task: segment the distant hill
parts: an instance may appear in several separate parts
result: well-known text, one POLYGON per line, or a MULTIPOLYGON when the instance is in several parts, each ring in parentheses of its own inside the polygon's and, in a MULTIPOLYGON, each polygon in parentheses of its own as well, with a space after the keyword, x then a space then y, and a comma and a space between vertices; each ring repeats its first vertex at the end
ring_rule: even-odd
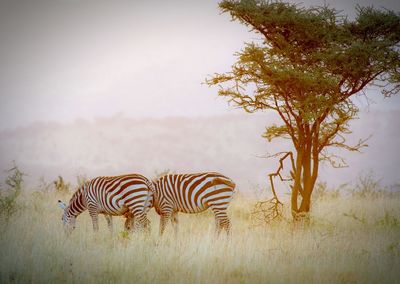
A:
MULTIPOLYGON (((248 115, 244 114, 194 118, 179 117, 160 119, 135 119, 118 116, 107 118, 100 118, 90 121, 80 119, 68 124, 48 123, 36 123, 26 127, 0 132, 0 168, 3 179, 5 169, 11 166, 13 159, 28 175, 28 181, 34 185, 41 176, 50 181, 61 175, 74 183, 77 174, 91 177, 136 172, 152 177, 157 173, 168 169, 177 172, 218 171, 227 175, 236 181, 240 190, 246 192, 258 184, 266 184, 266 174, 276 169, 277 159, 264 159, 259 157, 289 148, 289 141, 277 140, 269 143, 261 137, 266 125, 273 123, 277 119, 270 115, 248 115)), ((350 167, 343 169, 333 169, 326 165, 322 165, 320 178, 333 186, 354 180, 360 172, 371 169, 388 184, 400 181, 399 172, 400 112, 384 112, 361 113, 361 119, 353 122, 354 133, 349 140, 355 143, 360 137, 373 136, 368 143, 370 147, 364 149, 363 154, 343 152, 350 167)))

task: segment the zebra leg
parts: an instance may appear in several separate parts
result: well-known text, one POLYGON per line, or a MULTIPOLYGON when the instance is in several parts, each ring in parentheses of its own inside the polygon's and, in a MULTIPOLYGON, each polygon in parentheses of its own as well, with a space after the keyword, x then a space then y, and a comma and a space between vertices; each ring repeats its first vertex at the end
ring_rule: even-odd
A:
POLYGON ((112 235, 113 233, 113 220, 111 215, 104 215, 106 219, 108 227, 111 233, 112 235))
POLYGON ((159 234, 160 236, 163 235, 164 232, 167 224, 168 222, 171 218, 171 213, 169 212, 167 213, 165 213, 160 216, 160 221, 159 234))
POLYGON ((214 231, 215 236, 219 236, 221 232, 222 228, 221 229, 220 221, 219 219, 215 217, 215 233, 214 231))
POLYGON ((131 232, 129 231, 133 230, 134 219, 133 215, 132 217, 126 217, 124 225, 124 228, 126 232, 131 232))
POLYGON ((143 228, 146 234, 150 234, 151 230, 150 224, 150 220, 147 218, 147 214, 143 213, 144 218, 143 219, 140 226, 142 227, 140 228, 143 228))
POLYGON ((98 213, 96 209, 92 207, 88 207, 89 213, 91 217, 93 226, 93 230, 96 232, 98 232, 99 228, 98 221, 98 213))
POLYGON ((125 232, 131 232, 129 231, 133 230, 134 219, 134 215, 129 211, 127 211, 123 216, 125 217, 124 228, 125 232))
POLYGON ((231 223, 229 217, 226 215, 222 220, 221 222, 220 220, 222 228, 225 229, 228 236, 231 236, 231 223))
POLYGON ((216 227, 216 235, 219 235, 222 230, 225 229, 228 235, 230 234, 231 224, 228 216, 225 210, 226 209, 222 210, 217 208, 212 208, 213 211, 215 215, 216 227))
POLYGON ((172 215, 171 222, 174 229, 175 236, 179 235, 178 234, 178 216, 177 218, 178 213, 176 212, 175 211, 172 215))

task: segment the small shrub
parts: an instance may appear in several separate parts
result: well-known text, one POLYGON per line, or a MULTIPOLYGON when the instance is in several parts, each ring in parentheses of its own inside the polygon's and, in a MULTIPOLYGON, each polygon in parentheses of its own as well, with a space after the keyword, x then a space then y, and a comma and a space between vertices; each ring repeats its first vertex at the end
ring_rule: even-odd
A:
POLYGON ((356 215, 351 209, 351 211, 347 213, 343 213, 344 216, 347 217, 351 218, 365 225, 366 223, 367 225, 367 220, 364 216, 360 216, 356 215))
POLYGON ((400 220, 388 212, 386 210, 385 213, 384 217, 377 221, 377 225, 378 225, 386 227, 399 227, 400 225, 400 220))
POLYGON ((389 191, 383 187, 382 188, 381 182, 382 178, 378 179, 374 173, 373 171, 368 171, 370 172, 360 174, 356 183, 354 187, 350 192, 353 197, 362 198, 377 198, 389 193, 389 191))
POLYGON ((61 193, 68 193, 70 190, 70 183, 66 183, 62 177, 63 176, 58 176, 58 177, 53 183, 55 187, 56 192, 61 193))
POLYGON ((52 187, 52 184, 47 182, 43 176, 39 178, 38 192, 39 191, 45 193, 49 193, 52 187))
POLYGON ((5 219, 6 222, 8 222, 10 218, 17 210, 17 200, 21 192, 23 181, 23 177, 25 174, 21 171, 19 169, 15 164, 14 167, 8 170, 8 176, 5 181, 6 187, 4 188, 0 188, 0 213, 1 217, 5 219))
POLYGON ((400 243, 398 242, 394 242, 390 244, 389 244, 386 249, 387 252, 394 257, 399 257, 400 255, 400 243))
POLYGON ((316 184, 313 192, 313 196, 314 200, 319 200, 323 199, 330 198, 334 199, 340 197, 340 190, 346 185, 342 185, 335 189, 329 188, 328 187, 326 182, 320 182, 316 184))
POLYGON ((121 231, 120 230, 119 235, 121 239, 125 239, 129 240, 130 239, 129 236, 129 232, 127 231, 121 231))

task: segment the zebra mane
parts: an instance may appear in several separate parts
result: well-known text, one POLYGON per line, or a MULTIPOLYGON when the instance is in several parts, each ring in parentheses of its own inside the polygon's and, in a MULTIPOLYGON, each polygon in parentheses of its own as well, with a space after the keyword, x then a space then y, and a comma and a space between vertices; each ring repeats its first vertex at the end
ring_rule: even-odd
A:
POLYGON ((91 181, 88 181, 84 183, 80 186, 78 188, 73 194, 70 200, 70 203, 74 200, 82 198, 84 191, 86 187, 90 182, 91 181))

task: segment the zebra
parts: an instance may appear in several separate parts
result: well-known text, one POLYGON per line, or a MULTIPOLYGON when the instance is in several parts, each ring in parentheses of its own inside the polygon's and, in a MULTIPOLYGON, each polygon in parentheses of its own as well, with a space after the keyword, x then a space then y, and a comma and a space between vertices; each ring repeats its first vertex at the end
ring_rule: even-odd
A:
POLYGON ((83 184, 72 196, 68 206, 60 200, 58 202, 59 206, 64 210, 62 220, 67 231, 70 232, 75 228, 76 217, 87 209, 91 217, 94 231, 98 231, 98 215, 103 214, 105 215, 109 228, 112 229, 112 220, 111 216, 120 216, 122 215, 134 217, 133 228, 142 228, 149 230, 150 221, 147 218, 147 208, 150 201, 152 184, 147 178, 139 174, 126 174, 128 175, 97 177, 83 184))
MULTIPOLYGON (((153 181, 152 196, 150 207, 154 206, 155 210, 160 216, 160 225, 159 232, 161 236, 164 232, 167 223, 170 219, 176 235, 178 228, 178 220, 177 216, 178 212, 187 213, 201 213, 210 207, 215 216, 216 228, 216 234, 220 234, 221 230, 225 229, 228 235, 230 235, 231 223, 227 214, 227 209, 235 191, 235 183, 227 177, 221 174, 213 172, 204 172, 206 173, 184 174, 167 174, 153 181)), ((129 224, 128 219, 125 225, 129 224)))

